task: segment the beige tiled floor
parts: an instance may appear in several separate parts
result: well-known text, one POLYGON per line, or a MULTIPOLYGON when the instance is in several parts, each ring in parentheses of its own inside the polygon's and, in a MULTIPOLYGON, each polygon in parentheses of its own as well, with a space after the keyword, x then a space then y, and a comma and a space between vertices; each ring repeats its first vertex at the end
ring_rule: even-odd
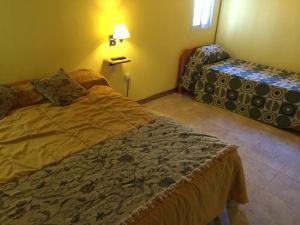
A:
POLYGON ((182 94, 175 93, 145 104, 149 108, 174 118, 181 123, 188 124, 200 132, 212 134, 226 141, 240 146, 240 154, 242 158, 247 181, 250 203, 240 207, 242 212, 247 217, 241 217, 233 224, 270 225, 300 225, 300 135, 295 133, 289 132, 272 127, 216 107, 196 102, 190 97, 182 94))

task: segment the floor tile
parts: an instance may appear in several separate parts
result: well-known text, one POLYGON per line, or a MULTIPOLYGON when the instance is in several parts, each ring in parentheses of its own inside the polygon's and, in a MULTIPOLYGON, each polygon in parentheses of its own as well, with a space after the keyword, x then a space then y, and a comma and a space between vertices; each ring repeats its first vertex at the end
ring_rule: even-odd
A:
POLYGON ((240 206, 240 210, 243 212, 247 219, 249 225, 295 225, 299 224, 300 218, 295 212, 291 211, 286 202, 276 196, 264 191, 257 193, 255 199, 248 204, 243 206, 240 206))
POLYGON ((267 186, 265 190, 283 200, 287 203, 290 209, 296 213, 299 213, 299 217, 300 215, 300 186, 300 182, 286 175, 282 174, 278 174, 267 186))
POLYGON ((246 157, 244 158, 243 159, 243 165, 245 173, 246 178, 251 182, 259 187, 263 189, 264 188, 274 179, 278 172, 272 168, 265 164, 256 160, 246 157))
MULTIPOLYGON (((281 172, 295 179, 299 182, 300 182, 300 156, 296 156, 290 160, 282 169, 281 172)), ((300 193, 299 194, 300 196, 300 193)))

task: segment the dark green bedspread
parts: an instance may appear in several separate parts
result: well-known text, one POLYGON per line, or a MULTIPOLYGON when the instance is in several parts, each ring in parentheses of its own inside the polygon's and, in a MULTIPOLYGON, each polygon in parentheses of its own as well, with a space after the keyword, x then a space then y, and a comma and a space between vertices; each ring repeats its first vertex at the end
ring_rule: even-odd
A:
POLYGON ((212 104, 229 110, 262 122, 264 122, 282 128, 293 128, 300 125, 300 75, 277 69, 240 60, 227 60, 225 63, 204 68, 203 73, 196 86, 196 99, 201 102, 212 104))
POLYGON ((195 95, 197 101, 217 106, 240 114, 265 123, 282 128, 294 128, 300 126, 300 75, 295 73, 241 60, 227 59, 214 64, 203 65, 203 63, 200 59, 198 60, 193 56, 187 66, 186 72, 181 77, 181 83, 184 88, 195 95))

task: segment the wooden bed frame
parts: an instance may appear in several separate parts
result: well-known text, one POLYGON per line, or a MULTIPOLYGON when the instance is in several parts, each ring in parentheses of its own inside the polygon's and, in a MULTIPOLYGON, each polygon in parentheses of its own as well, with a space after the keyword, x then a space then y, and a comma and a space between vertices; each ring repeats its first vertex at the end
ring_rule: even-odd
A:
MULTIPOLYGON (((185 68, 185 66, 188 62, 190 56, 194 53, 195 49, 196 48, 191 48, 187 49, 184 49, 181 55, 180 56, 178 72, 178 79, 180 75, 184 72, 185 68)), ((292 130, 297 132, 300 133, 300 126, 293 128, 292 130)), ((180 94, 183 90, 183 87, 179 86, 178 85, 178 89, 177 89, 180 94)))
MULTIPOLYGON (((189 58, 193 53, 195 49, 196 48, 189 48, 191 49, 187 49, 183 50, 183 51, 180 57, 178 72, 178 79, 183 72, 184 72, 185 66, 188 62, 189 58)), ((182 91, 182 87, 180 86, 178 86, 178 92, 181 93, 182 91)))

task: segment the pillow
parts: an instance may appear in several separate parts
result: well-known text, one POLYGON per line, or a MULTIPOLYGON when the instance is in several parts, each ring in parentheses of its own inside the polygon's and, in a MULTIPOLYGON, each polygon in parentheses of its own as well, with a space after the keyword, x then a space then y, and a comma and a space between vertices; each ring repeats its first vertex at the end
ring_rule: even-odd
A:
POLYGON ((65 74, 63 69, 60 69, 57 73, 47 78, 31 82, 34 87, 34 89, 50 101, 55 105, 62 106, 70 105, 74 100, 80 97, 84 96, 88 94, 88 91, 78 83, 65 74))
POLYGON ((87 89, 89 89, 94 86, 98 85, 109 86, 108 82, 105 78, 105 77, 91 70, 85 69, 80 69, 67 74, 70 78, 75 80, 76 81, 80 84, 87 89))
POLYGON ((16 88, 10 87, 8 87, 0 85, 0 119, 2 119, 6 116, 9 111, 15 107, 16 107, 17 103, 17 99, 19 94, 19 92, 16 88))
POLYGON ((212 64, 229 58, 230 56, 223 48, 218 45, 214 44, 210 44, 212 45, 203 46, 199 48, 196 49, 195 55, 199 56, 201 57, 201 61, 205 64, 212 64))
POLYGON ((22 81, 11 83, 9 86, 13 87, 19 90, 20 92, 19 96, 18 97, 18 108, 23 107, 29 106, 42 103, 46 101, 46 99, 40 94, 34 90, 34 88, 31 83, 33 81, 28 81, 24 80, 26 81, 22 81))
MULTIPOLYGON (((20 91, 20 94, 18 98, 18 108, 23 107, 25 107, 42 103, 47 101, 47 99, 45 99, 43 95, 34 90, 32 83, 35 80, 23 80, 25 81, 20 81, 9 84, 10 87, 14 87, 20 91)), ((98 85, 109 86, 108 82, 105 77, 91 70, 85 69, 80 69, 67 74, 70 78, 76 81, 85 88, 89 89, 94 86, 98 85)))

